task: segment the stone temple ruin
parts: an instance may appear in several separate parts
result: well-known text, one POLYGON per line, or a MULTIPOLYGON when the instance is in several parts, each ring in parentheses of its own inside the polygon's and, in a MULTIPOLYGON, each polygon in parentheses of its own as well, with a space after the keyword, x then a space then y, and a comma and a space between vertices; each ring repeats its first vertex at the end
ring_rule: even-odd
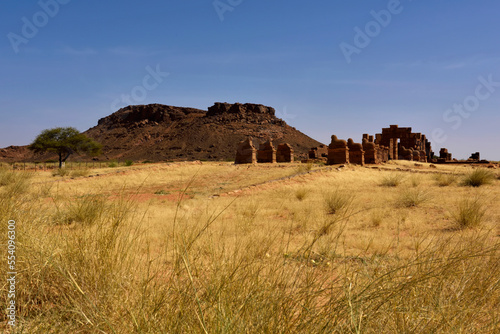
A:
POLYGON ((269 140, 259 145, 258 151, 253 144, 252 136, 239 143, 236 154, 235 164, 244 164, 265 163, 288 162, 294 162, 294 151, 290 144, 286 143, 278 145, 277 150, 274 146, 271 140, 269 140))
POLYGON ((328 155, 327 164, 334 164, 353 163, 361 165, 367 164, 375 164, 392 160, 405 160, 423 162, 431 161, 433 154, 430 143, 422 133, 413 133, 411 127, 401 128, 396 125, 392 125, 388 128, 383 128, 381 133, 375 135, 375 138, 367 134, 363 134, 362 143, 356 143, 350 138, 346 141, 340 140, 333 134, 331 143, 328 147, 328 155))
POLYGON ((270 140, 269 140, 264 143, 260 144, 259 149, 257 152, 257 162, 262 163, 276 163, 276 150, 270 140))
MULTIPOLYGON (((391 125, 387 128, 383 128, 381 133, 375 135, 363 134, 361 143, 356 143, 351 137, 347 140, 338 139, 336 135, 332 135, 330 144, 311 148, 309 155, 309 160, 324 160, 328 165, 352 163, 360 165, 384 163, 390 160, 405 160, 419 162, 450 163, 456 162, 446 148, 440 148, 439 157, 435 157, 430 143, 424 134, 412 132, 412 127, 400 127, 396 125, 391 125)), ((235 164, 256 163, 294 162, 292 147, 288 144, 280 144, 276 149, 270 140, 260 145, 258 150, 252 145, 252 137, 239 143, 235 164)), ((467 162, 481 162, 479 151, 471 155, 467 162)))
POLYGON ((236 155, 235 163, 238 164, 256 163, 257 161, 257 149, 254 147, 251 136, 245 140, 239 143, 237 150, 236 155))

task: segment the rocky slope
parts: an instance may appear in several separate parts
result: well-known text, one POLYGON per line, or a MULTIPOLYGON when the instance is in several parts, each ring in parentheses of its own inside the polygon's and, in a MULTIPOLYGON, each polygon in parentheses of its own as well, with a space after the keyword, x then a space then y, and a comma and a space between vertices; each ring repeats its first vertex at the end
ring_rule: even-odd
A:
MULTIPOLYGON (((286 142, 292 145, 298 157, 305 157, 309 149, 320 144, 320 143, 288 125, 276 116, 273 108, 255 104, 240 104, 216 103, 206 111, 192 108, 178 107, 157 104, 128 106, 98 121, 98 125, 86 131, 85 134, 103 144, 103 154, 96 159, 101 160, 163 161, 168 160, 234 160, 237 144, 249 136, 253 136, 256 147, 265 140, 272 139, 275 145, 286 142)), ((4 149, 4 162, 14 156, 8 149, 4 149)), ((40 160, 49 158, 45 155, 41 157, 31 157, 24 160, 40 160)), ((82 157, 72 156, 70 160, 81 160, 82 157)), ((26 152, 25 148, 17 148, 18 152, 22 151, 26 152)), ((18 153, 15 161, 19 161, 18 153)))

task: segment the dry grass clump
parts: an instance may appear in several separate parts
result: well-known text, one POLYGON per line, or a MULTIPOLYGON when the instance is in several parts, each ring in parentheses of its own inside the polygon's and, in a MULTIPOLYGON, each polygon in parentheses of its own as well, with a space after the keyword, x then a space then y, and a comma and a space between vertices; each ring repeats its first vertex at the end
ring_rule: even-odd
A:
POLYGON ((486 209, 483 200, 478 196, 471 197, 466 197, 457 203, 456 210, 452 215, 459 229, 472 228, 480 226, 483 220, 486 213, 486 209))
POLYGON ((370 220, 372 224, 373 227, 380 227, 384 220, 387 216, 387 212, 381 209, 375 209, 377 210, 373 210, 370 215, 370 220))
POLYGON ((85 195, 70 202, 63 208, 58 208, 56 213, 53 217, 53 221, 56 225, 63 224, 80 223, 86 225, 92 225, 101 219, 101 218, 105 213, 108 208, 104 197, 99 195, 85 195))
POLYGON ((420 175, 416 174, 412 174, 410 178, 410 182, 413 188, 414 187, 418 187, 422 182, 422 177, 420 175))
POLYGON ((430 199, 430 195, 428 191, 423 189, 415 188, 411 188, 403 191, 397 201, 400 206, 409 208, 410 207, 414 207, 418 206, 422 204, 430 199))
POLYGON ((494 178, 494 174, 490 171, 484 168, 477 168, 466 174, 462 181, 463 186, 479 187, 479 186, 491 183, 494 178))
POLYGON ((325 208, 327 214, 336 214, 343 211, 347 210, 353 201, 354 197, 351 193, 345 190, 336 188, 336 189, 328 192, 324 194, 324 198, 325 208))
POLYGON ((457 177, 456 175, 451 173, 450 174, 446 174, 440 173, 439 174, 435 174, 434 178, 436 182, 437 185, 441 187, 449 186, 455 183, 457 179, 457 177))
POLYGON ((405 177, 402 173, 389 173, 391 174, 384 175, 384 176, 380 182, 381 187, 382 186, 389 187, 396 187, 402 183, 404 181, 405 177))
POLYGON ((295 197, 300 201, 304 200, 304 199, 309 191, 305 188, 300 188, 295 191, 295 197))
POLYGON ((14 195, 17 193, 21 194, 27 191, 30 185, 30 181, 33 176, 33 174, 29 172, 21 171, 12 171, 5 169, 0 169, 0 189, 10 194, 14 195))
POLYGON ((52 175, 52 176, 57 177, 55 176, 60 176, 62 177, 70 175, 70 170, 67 168, 60 168, 53 170, 52 175))
POLYGON ((297 167, 295 172, 291 175, 307 173, 311 171, 313 168, 313 164, 312 162, 308 162, 304 164, 301 163, 298 167, 297 167))
POLYGON ((90 173, 90 169, 88 168, 82 168, 74 170, 73 169, 70 173, 70 176, 73 177, 85 177, 89 175, 90 173))

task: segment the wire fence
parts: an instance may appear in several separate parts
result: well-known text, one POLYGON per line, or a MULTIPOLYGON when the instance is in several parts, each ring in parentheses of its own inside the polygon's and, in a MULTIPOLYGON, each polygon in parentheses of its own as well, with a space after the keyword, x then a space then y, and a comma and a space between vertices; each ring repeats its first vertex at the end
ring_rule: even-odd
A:
MULTIPOLYGON (((33 171, 47 171, 52 170, 59 169, 59 162, 41 162, 37 163, 31 162, 12 162, 8 163, 2 162, 0 166, 5 168, 6 167, 12 170, 33 171)), ((129 166, 134 164, 128 161, 126 162, 68 162, 64 163, 63 167, 70 170, 87 169, 114 168, 115 167, 129 166)))

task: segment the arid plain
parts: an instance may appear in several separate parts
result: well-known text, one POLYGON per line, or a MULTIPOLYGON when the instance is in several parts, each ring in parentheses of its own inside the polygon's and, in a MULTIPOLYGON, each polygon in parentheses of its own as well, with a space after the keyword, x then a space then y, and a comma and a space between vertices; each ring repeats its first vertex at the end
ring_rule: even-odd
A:
POLYGON ((3 222, 12 218, 17 223, 18 255, 17 305, 20 333, 195 333, 299 333, 404 333, 497 333, 500 329, 500 205, 500 174, 499 170, 459 165, 436 165, 403 161, 392 161, 385 164, 360 166, 289 163, 285 164, 235 165, 231 163, 199 162, 140 164, 95 169, 77 168, 62 172, 44 171, 30 172, 12 171, 5 166, 0 172, 0 216, 3 222), (470 178, 480 179, 479 186, 471 186, 470 178))

